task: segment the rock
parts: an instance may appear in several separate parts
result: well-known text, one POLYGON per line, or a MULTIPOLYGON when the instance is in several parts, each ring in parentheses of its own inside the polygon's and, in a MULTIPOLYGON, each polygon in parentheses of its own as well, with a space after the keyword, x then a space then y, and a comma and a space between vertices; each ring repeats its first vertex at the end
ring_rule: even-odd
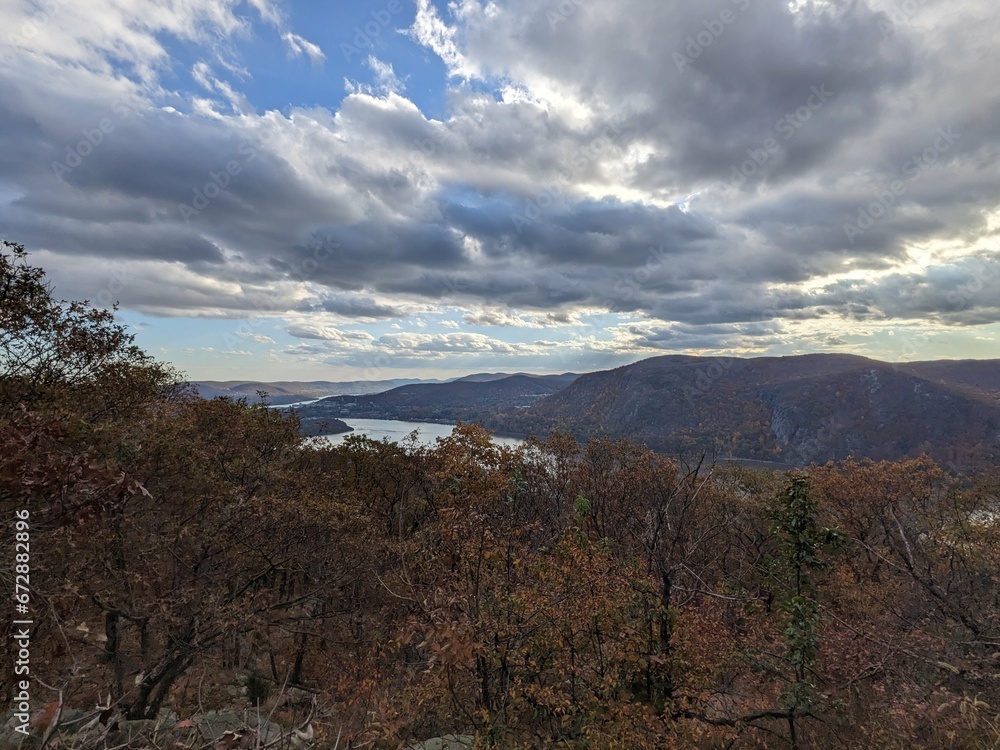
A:
MULTIPOLYGON (((179 720, 177 714, 167 708, 161 708, 155 719, 119 719, 118 724, 118 731, 126 737, 150 737, 163 734, 170 731, 179 720)), ((62 732, 62 722, 58 727, 62 732)), ((92 719, 93 714, 89 714, 92 719)))
POLYGON ((97 747, 104 746, 100 741, 100 739, 104 734, 106 728, 102 725, 97 725, 88 729, 77 732, 73 735, 69 746, 82 748, 97 747))
POLYGON ((121 720, 118 724, 118 731, 127 738, 150 737, 157 730, 157 721, 143 719, 141 720, 121 720))
POLYGON ((268 744, 276 740, 284 734, 283 728, 279 725, 266 719, 251 715, 245 724, 250 727, 257 730, 262 745, 268 744))
POLYGON ((207 741, 215 741, 227 731, 236 731, 245 726, 246 722, 238 715, 232 712, 222 711, 209 711, 200 716, 192 717, 203 738, 207 741))
POLYGON ((97 711, 89 711, 74 709, 64 709, 61 714, 57 730, 60 733, 71 733, 81 729, 96 716, 97 711))
MULTIPOLYGON (((205 741, 215 741, 228 731, 237 733, 242 729, 248 729, 256 731, 260 739, 260 744, 265 745, 279 739, 285 733, 281 726, 264 718, 251 713, 245 717, 232 712, 216 711, 210 711, 200 716, 192 717, 191 721, 195 725, 205 741)), ((175 727, 174 733, 178 732, 175 727)))
POLYGON ((411 746, 406 750, 468 750, 473 747, 474 741, 474 737, 470 735, 455 735, 451 734, 437 738, 433 738, 411 746))
MULTIPOLYGON (((28 737, 14 730, 18 724, 13 711, 9 711, 0 716, 0 750, 6 750, 19 747, 28 737)), ((82 710, 63 708, 55 734, 71 734, 80 730, 95 716, 94 712, 82 710)), ((32 735, 35 739, 31 740, 33 744, 37 743, 38 737, 38 731, 33 731, 32 735)))
MULTIPOLYGON (((243 715, 229 711, 211 711, 180 721, 176 713, 168 709, 161 709, 155 720, 130 720, 118 719, 114 728, 108 735, 108 740, 116 744, 140 747, 153 743, 158 747, 202 747, 207 743, 213 745, 228 732, 232 735, 246 734, 254 743, 263 746, 281 739, 286 733, 281 726, 256 715, 243 715)), ((106 728, 103 724, 83 730, 97 714, 93 711, 66 709, 61 717, 58 732, 68 738, 73 747, 91 747, 104 733, 106 728)), ((15 731, 15 717, 10 711, 0 717, 0 750, 16 750, 26 738, 15 731)), ((32 747, 37 743, 38 739, 36 735, 28 742, 32 747)))
POLYGON ((195 720, 191 719, 176 722, 164 730, 159 736, 164 738, 163 747, 176 747, 180 746, 191 747, 201 746, 203 742, 195 720))
POLYGON ((12 750, 19 747, 21 743, 26 739, 25 735, 15 731, 17 723, 13 711, 7 711, 0 719, 2 726, 0 726, 0 750, 12 750))
POLYGON ((179 721, 179 716, 172 710, 165 708, 161 708, 156 719, 156 727, 159 729, 169 729, 179 721))
POLYGON ((302 708, 310 706, 317 696, 308 690, 295 687, 286 687, 280 697, 278 704, 280 706, 295 707, 302 708))

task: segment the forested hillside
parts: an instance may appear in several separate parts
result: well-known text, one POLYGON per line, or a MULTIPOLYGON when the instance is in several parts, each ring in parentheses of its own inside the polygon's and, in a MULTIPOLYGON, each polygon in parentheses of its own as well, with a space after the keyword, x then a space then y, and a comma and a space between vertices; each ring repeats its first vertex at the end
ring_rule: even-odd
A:
MULTIPOLYGON (((900 462, 848 462, 784 474, 676 462, 631 443, 592 439, 583 447, 563 432, 515 449, 496 445, 483 428, 466 424, 432 448, 349 437, 337 448, 303 441, 294 422, 261 405, 226 399, 205 401, 176 386, 181 376, 141 352, 111 313, 55 300, 21 248, 4 242, 0 263, 0 500, 8 530, 1 584, 12 592, 13 520, 18 510, 30 515, 31 733, 23 747, 248 748, 265 746, 256 730, 263 716, 286 730, 267 747, 398 748, 445 734, 461 735, 480 748, 994 748, 1000 741, 1000 512, 998 475, 992 467, 957 478, 926 457, 900 462), (245 716, 245 726, 217 740, 189 740, 201 716, 222 709, 245 716), (54 731, 69 714, 78 718, 77 730, 54 731)), ((0 688, 9 706, 16 692, 14 626, 8 624, 0 688)), ((882 388, 904 388, 879 370, 882 388)))
POLYGON ((377 394, 353 396, 333 396, 295 409, 306 431, 313 431, 313 427, 335 417, 437 421, 480 421, 500 418, 527 408, 545 397, 560 391, 572 382, 575 376, 567 375, 552 375, 544 376, 518 374, 497 377, 475 376, 441 384, 408 384, 377 394))
POLYGON ((519 412, 486 419, 488 426, 515 432, 543 434, 552 429, 566 430, 582 438, 597 435, 635 440, 667 454, 732 456, 802 465, 850 457, 882 459, 912 458, 925 453, 956 469, 995 462, 1000 454, 1000 360, 892 364, 857 356, 816 354, 790 357, 735 358, 671 356, 657 357, 613 370, 584 375, 561 392, 519 412))

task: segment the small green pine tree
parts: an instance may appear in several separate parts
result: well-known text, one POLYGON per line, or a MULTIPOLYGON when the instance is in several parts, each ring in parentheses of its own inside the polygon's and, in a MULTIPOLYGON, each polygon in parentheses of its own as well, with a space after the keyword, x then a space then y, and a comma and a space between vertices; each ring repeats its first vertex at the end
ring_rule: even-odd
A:
POLYGON ((820 645, 819 633, 820 611, 813 574, 825 567, 824 553, 839 546, 842 536, 838 531, 820 526, 818 519, 818 505, 809 492, 808 475, 793 476, 789 488, 777 498, 772 512, 773 530, 780 540, 780 550, 773 562, 773 571, 785 593, 780 598, 780 608, 787 620, 783 633, 786 647, 786 657, 793 673, 781 696, 782 706, 788 710, 788 722, 793 747, 798 747, 795 724, 796 716, 813 711, 818 700, 811 673, 820 645))

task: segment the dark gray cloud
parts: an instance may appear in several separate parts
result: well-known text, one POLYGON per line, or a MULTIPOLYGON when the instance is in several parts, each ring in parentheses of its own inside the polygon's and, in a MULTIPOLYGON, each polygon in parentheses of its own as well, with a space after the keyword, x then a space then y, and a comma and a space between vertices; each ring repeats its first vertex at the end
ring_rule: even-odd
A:
POLYGON ((395 318, 405 317, 405 311, 398 307, 382 303, 370 298, 364 298, 332 296, 322 300, 321 305, 308 307, 306 311, 319 311, 334 313, 340 316, 351 318, 370 318, 374 319, 395 318))

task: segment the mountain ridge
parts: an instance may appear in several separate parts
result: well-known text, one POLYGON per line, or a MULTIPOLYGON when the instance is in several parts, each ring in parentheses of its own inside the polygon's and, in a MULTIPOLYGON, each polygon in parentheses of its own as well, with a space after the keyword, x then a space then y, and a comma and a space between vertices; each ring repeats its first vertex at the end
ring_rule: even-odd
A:
POLYGON ((360 395, 385 391, 404 385, 420 383, 441 383, 447 381, 399 378, 395 379, 368 381, 275 381, 267 382, 244 380, 213 381, 207 380, 190 382, 203 398, 229 397, 233 398, 256 397, 259 391, 266 392, 268 402, 276 406, 321 398, 333 395, 360 395))
POLYGON ((332 396, 295 409, 306 431, 311 431, 313 425, 330 418, 347 419, 353 418, 448 422, 463 421, 482 421, 514 410, 526 408, 539 399, 557 392, 567 386, 572 378, 568 375, 535 375, 520 374, 487 380, 471 380, 461 379, 439 384, 409 384, 377 394, 332 396))
POLYGON ((522 411, 486 420, 486 426, 506 432, 546 434, 553 430, 565 430, 579 437, 628 438, 667 453, 707 453, 803 464, 849 457, 899 458, 923 452, 956 465, 997 455, 1000 432, 1000 360, 940 361, 929 363, 888 363, 855 355, 814 354, 788 357, 721 358, 668 355, 582 376, 565 389, 522 411))

